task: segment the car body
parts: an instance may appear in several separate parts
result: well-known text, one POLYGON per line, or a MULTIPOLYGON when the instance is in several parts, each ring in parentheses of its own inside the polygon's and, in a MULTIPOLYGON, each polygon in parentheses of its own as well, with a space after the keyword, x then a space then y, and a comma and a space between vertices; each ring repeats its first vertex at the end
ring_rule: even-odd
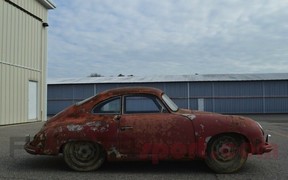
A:
POLYGON ((235 172, 241 168, 245 162, 249 153, 254 154, 261 154, 272 151, 272 147, 268 142, 268 136, 265 137, 263 129, 259 123, 251 119, 245 117, 219 114, 178 108, 168 96, 162 91, 158 89, 146 87, 127 87, 108 90, 69 107, 56 115, 47 121, 42 128, 34 137, 32 141, 29 140, 25 145, 25 149, 28 153, 46 155, 56 155, 63 153, 65 161, 72 169, 79 171, 90 171, 99 168, 105 160, 111 161, 132 160, 150 160, 154 163, 158 163, 159 160, 184 160, 203 159, 212 170, 221 173, 230 173, 235 172))

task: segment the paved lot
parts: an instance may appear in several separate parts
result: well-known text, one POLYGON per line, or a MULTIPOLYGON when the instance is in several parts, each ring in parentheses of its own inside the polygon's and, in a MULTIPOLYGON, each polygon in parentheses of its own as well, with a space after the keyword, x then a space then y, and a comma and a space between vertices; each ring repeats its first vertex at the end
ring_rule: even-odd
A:
POLYGON ((34 134, 40 129, 43 123, 41 122, 27 124, 8 126, 0 126, 0 140, 1 146, 0 153, 0 179, 117 179, 191 179, 242 179, 288 179, 288 120, 288 116, 254 116, 262 125, 266 131, 272 135, 272 142, 275 149, 271 153, 260 156, 250 156, 244 168, 239 172, 235 174, 216 174, 210 171, 203 161, 181 162, 160 162, 158 165, 154 165, 150 162, 136 162, 114 163, 107 163, 96 172, 81 173, 72 171, 66 166, 62 157, 36 156, 28 154, 22 149, 10 149, 10 137, 23 137, 27 134, 34 134))

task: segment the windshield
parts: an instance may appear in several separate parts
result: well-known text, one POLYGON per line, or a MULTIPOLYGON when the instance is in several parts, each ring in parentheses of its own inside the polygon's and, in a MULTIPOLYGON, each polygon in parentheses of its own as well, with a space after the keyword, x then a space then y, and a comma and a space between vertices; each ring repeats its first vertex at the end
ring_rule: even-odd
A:
POLYGON ((175 112, 178 111, 178 107, 165 93, 164 95, 163 93, 162 98, 166 104, 167 105, 168 105, 171 110, 175 112))

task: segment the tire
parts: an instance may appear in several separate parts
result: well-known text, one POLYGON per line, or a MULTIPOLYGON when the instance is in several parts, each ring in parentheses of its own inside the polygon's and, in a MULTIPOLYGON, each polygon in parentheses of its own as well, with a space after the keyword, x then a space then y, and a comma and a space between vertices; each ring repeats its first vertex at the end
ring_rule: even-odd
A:
POLYGON ((206 154, 207 156, 205 160, 206 164, 214 171, 217 173, 232 173, 238 171, 245 163, 247 159, 248 155, 247 144, 243 138, 241 137, 229 135, 221 135, 223 136, 218 136, 210 140, 207 147, 206 154))
POLYGON ((72 169, 78 171, 92 171, 97 169, 104 163, 105 159, 105 154, 103 150, 99 144, 97 144, 89 142, 70 142, 65 145, 63 153, 64 155, 64 159, 67 165, 72 169))

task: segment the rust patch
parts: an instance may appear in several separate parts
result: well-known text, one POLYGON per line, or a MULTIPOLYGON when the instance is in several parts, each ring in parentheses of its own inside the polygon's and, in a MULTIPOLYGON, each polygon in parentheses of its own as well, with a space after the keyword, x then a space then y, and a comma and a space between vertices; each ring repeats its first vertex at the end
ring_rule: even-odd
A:
POLYGON ((91 130, 95 132, 95 131, 100 132, 107 132, 109 128, 109 124, 105 122, 101 121, 97 121, 95 122, 89 122, 85 124, 91 129, 91 130))
POLYGON ((113 147, 108 151, 107 152, 108 156, 112 155, 113 154, 114 154, 116 158, 120 159, 121 158, 127 157, 127 156, 122 154, 114 147, 113 147))
POLYGON ((200 125, 202 132, 204 132, 205 126, 202 124, 200 124, 200 125))
POLYGON ((84 129, 82 125, 78 125, 70 124, 71 125, 67 125, 68 132, 69 131, 73 131, 71 132, 77 131, 78 132, 84 129))
POLYGON ((181 114, 184 116, 190 119, 190 120, 194 120, 196 117, 196 115, 192 114, 181 114))

